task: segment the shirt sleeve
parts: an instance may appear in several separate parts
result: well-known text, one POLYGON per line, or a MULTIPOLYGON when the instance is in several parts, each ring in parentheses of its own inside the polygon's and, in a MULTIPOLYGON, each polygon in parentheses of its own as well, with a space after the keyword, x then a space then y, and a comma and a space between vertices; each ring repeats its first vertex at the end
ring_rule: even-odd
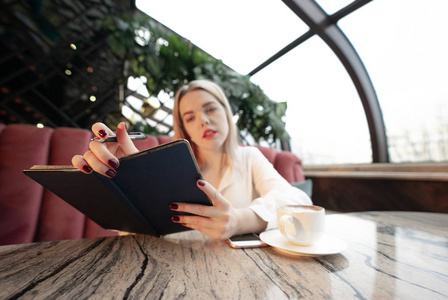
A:
POLYGON ((248 148, 247 166, 251 171, 253 186, 259 196, 252 201, 249 206, 258 216, 268 223, 266 230, 277 228, 276 208, 280 206, 290 204, 312 205, 312 202, 308 195, 301 190, 294 187, 281 176, 263 154, 256 147, 246 147, 248 148))

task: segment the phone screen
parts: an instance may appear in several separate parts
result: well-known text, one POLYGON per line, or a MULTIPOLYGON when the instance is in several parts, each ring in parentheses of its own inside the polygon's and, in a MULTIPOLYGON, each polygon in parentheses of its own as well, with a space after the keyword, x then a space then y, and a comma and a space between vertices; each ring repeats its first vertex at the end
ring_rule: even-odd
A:
POLYGON ((263 247, 268 245, 262 241, 261 240, 257 234, 256 234, 250 233, 252 234, 246 234, 234 236, 228 239, 227 242, 231 248, 242 248, 263 247))

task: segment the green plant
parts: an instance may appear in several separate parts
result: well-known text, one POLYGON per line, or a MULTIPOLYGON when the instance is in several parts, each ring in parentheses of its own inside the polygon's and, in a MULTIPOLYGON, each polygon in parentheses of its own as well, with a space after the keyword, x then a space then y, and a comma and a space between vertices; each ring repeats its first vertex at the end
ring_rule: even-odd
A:
POLYGON ((252 83, 249 77, 237 73, 186 40, 169 31, 144 14, 111 16, 101 24, 108 34, 107 41, 113 53, 123 61, 121 73, 121 82, 126 83, 128 77, 139 77, 143 76, 147 79, 146 86, 150 95, 157 96, 162 90, 172 96, 179 87, 189 81, 196 79, 211 79, 222 87, 229 99, 234 113, 237 117, 237 125, 239 130, 250 133, 258 143, 262 140, 274 142, 278 139, 285 140, 289 138, 283 120, 287 107, 285 102, 278 103, 268 98, 259 86, 252 83))

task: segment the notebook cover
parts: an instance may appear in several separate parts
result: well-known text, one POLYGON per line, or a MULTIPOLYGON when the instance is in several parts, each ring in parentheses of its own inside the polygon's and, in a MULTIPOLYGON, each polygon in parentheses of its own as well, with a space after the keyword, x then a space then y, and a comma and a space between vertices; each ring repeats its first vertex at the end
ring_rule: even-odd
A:
POLYGON ((158 236, 188 230, 188 228, 171 221, 171 217, 180 213, 172 211, 169 207, 171 202, 186 202, 211 205, 211 201, 196 185, 197 180, 201 178, 199 169, 188 141, 184 140, 179 140, 148 149, 138 153, 120 158, 120 165, 117 169, 117 175, 111 179, 96 173, 86 174, 70 166, 35 166, 24 171, 25 174, 64 200, 104 228, 158 236))

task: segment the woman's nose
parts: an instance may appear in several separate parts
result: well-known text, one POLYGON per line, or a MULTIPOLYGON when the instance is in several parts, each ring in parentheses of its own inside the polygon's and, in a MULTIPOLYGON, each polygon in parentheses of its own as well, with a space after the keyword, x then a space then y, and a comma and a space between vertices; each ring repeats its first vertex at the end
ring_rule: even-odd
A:
POLYGON ((201 114, 201 124, 202 126, 210 124, 209 123, 209 119, 207 115, 205 114, 201 114))

